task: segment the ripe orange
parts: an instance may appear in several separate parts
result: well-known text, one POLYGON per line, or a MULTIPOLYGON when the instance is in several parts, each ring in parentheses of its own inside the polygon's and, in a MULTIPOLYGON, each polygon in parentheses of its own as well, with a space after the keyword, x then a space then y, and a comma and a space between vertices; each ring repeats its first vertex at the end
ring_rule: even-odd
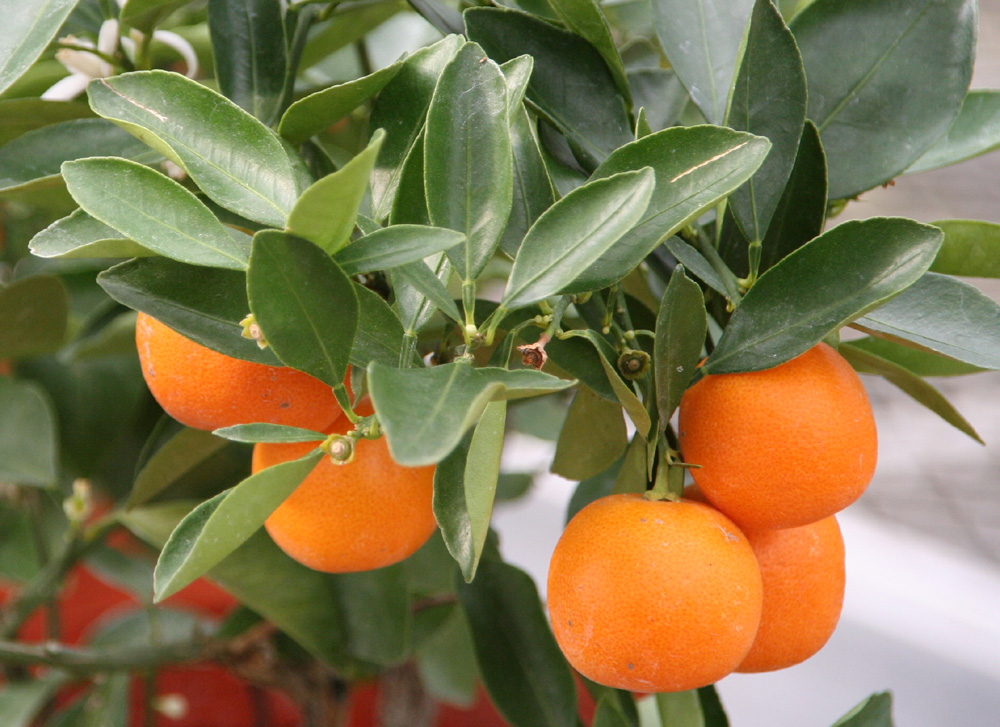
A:
POLYGON ((699 465, 691 474, 708 500, 740 526, 753 529, 794 527, 821 520, 845 508, 860 496, 873 476, 877 455, 877 434, 869 400, 857 374, 833 348, 821 343, 794 359, 771 369, 747 373, 708 375, 689 388, 682 398, 679 414, 679 439, 685 461, 699 465))
POLYGON ((840 618, 845 586, 844 542, 836 519, 832 516, 818 522, 801 527, 777 530, 745 531, 758 562, 763 580, 763 607, 759 630, 749 652, 736 671, 743 672, 760 672, 781 669, 800 663, 819 651, 830 638, 840 618))
POLYGON ((639 495, 610 495, 592 503, 576 514, 564 531, 553 554, 548 577, 548 605, 555 637, 571 665, 586 677, 601 684, 637 692, 673 692, 705 686, 732 672, 742 662, 754 638, 760 618, 762 598, 761 576, 751 548, 742 533, 729 519, 709 506, 693 502, 650 501, 639 495))
MULTIPOLYGON (((325 456, 302 483, 267 520, 265 525, 272 538, 291 557, 313 569, 334 573, 371 570, 398 562, 412 554, 426 542, 436 527, 432 506, 434 466, 405 468, 392 460, 385 438, 374 440, 361 439, 356 443, 354 460, 348 464, 337 464, 325 456)), ((258 443, 254 449, 251 468, 256 472, 274 464, 298 458, 315 448, 318 442, 288 444, 258 443)), ((350 430, 350 423, 345 416, 335 423, 331 432, 343 434, 350 430)), ((371 405, 365 402, 358 409, 358 414, 367 415, 372 412, 371 405)))
POLYGON ((319 380, 293 368, 270 366, 236 359, 214 351, 187 338, 146 314, 139 313, 136 326, 136 341, 143 375, 151 392, 164 410, 178 421, 190 427, 208 430, 239 424, 262 422, 294 426, 323 431, 342 413, 331 388, 319 380))

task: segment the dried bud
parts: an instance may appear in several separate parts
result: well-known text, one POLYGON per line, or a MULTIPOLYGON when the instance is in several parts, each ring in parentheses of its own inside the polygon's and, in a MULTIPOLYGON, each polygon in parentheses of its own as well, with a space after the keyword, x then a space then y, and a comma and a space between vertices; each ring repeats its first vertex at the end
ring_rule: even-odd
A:
POLYGON ((650 369, 650 356, 642 350, 626 349, 619 357, 617 363, 618 369, 622 376, 628 380, 634 380, 643 376, 650 369))
POLYGON ((547 335, 543 334, 536 343, 518 346, 517 349, 522 355, 522 362, 525 366, 529 366, 537 370, 541 369, 547 361, 548 357, 544 347, 550 339, 547 335))

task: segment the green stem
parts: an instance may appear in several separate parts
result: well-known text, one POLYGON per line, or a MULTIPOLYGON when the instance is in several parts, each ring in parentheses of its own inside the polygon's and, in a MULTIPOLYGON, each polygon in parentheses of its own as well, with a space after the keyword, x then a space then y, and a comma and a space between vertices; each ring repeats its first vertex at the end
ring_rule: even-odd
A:
POLYGON ((71 531, 71 536, 64 542, 63 546, 53 559, 48 562, 15 601, 9 606, 0 630, 0 639, 9 639, 15 636, 22 624, 37 607, 52 599, 59 588, 65 575, 85 550, 78 531, 71 531))
POLYGON ((339 383, 333 387, 333 391, 338 402, 344 413, 352 424, 356 424, 362 419, 353 411, 347 390, 343 383, 339 383))
POLYGON ((697 232, 695 240, 700 251, 720 277, 726 290, 726 296, 734 306, 738 305, 742 297, 738 279, 721 258, 716 248, 703 233, 697 232))
POLYGON ((26 644, 18 642, 0 641, 0 663, 19 666, 40 665, 53 667, 80 674, 96 673, 110 671, 137 671, 151 669, 163 664, 197 661, 211 658, 216 648, 210 641, 201 640, 192 642, 179 643, 150 647, 98 648, 78 648, 54 642, 39 644, 26 644))
POLYGON ((564 295, 560 299, 550 315, 551 319, 544 333, 550 340, 560 329, 562 319, 568 307, 572 300, 572 296, 568 295, 564 295))
POLYGON ((412 367, 413 356, 416 350, 417 338, 416 333, 412 331, 406 331, 404 334, 403 345, 400 351, 399 368, 408 368, 412 367))

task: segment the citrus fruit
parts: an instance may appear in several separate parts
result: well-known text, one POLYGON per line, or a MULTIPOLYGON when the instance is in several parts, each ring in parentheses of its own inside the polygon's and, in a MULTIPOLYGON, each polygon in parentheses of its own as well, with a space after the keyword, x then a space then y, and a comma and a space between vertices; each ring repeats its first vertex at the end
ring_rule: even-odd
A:
POLYGON ((639 692, 673 692, 705 686, 732 672, 741 663, 754 639, 761 613, 761 576, 752 551, 743 534, 728 518, 709 506, 693 502, 650 501, 640 495, 611 495, 595 501, 576 514, 560 537, 551 561, 548 579, 548 606, 556 640, 572 666, 587 678, 604 685, 639 692))
POLYGON ((690 472, 708 500, 740 526, 753 529, 794 527, 821 520, 845 508, 860 496, 873 476, 877 454, 877 434, 869 400, 857 374, 833 348, 822 343, 789 361, 767 370, 744 373, 707 375, 684 392, 679 411, 679 442, 685 461, 699 466, 690 472))
POLYGON ((288 425, 323 431, 342 413, 331 388, 317 379, 293 368, 267 365, 241 360, 216 352, 189 339, 148 315, 139 312, 136 325, 136 341, 143 375, 150 391, 164 410, 181 423, 196 429, 210 430, 238 424, 261 422, 288 425))
POLYGON ((757 559, 763 580, 763 606, 760 625, 751 649, 736 671, 742 672, 760 672, 781 669, 800 663, 819 651, 832 635, 840 618, 845 586, 844 542, 836 519, 832 516, 815 523, 795 528, 776 530, 744 531, 757 559))
MULTIPOLYGON (((384 437, 376 440, 361 439, 356 443, 353 462, 338 465, 325 456, 294 492, 267 519, 265 525, 272 538, 291 557, 313 569, 334 573, 370 570, 398 562, 412 554, 426 542, 436 527, 432 506, 434 466, 404 467, 393 461, 384 437)), ((307 443, 260 443, 255 445, 252 462, 254 473, 275 464, 302 457, 317 446, 317 442, 307 443)), ((351 429, 350 421, 345 417, 337 421, 330 432, 343 434, 351 429)), ((373 411, 366 401, 357 410, 364 417, 373 411)))

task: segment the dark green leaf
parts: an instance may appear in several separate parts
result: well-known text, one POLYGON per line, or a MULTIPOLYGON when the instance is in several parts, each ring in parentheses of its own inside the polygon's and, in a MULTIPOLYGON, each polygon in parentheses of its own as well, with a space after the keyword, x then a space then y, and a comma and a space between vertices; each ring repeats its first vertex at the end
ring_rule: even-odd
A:
POLYGON ((451 264, 443 253, 438 256, 431 256, 432 266, 425 262, 417 262, 395 268, 393 272, 394 281, 398 279, 403 285, 395 283, 397 304, 399 308, 405 331, 416 332, 428 320, 437 307, 455 322, 462 322, 462 317, 453 299, 445 286, 451 272, 451 264))
POLYGON ((186 428, 182 428, 169 438, 138 467, 133 485, 129 494, 128 507, 136 507, 152 499, 209 460, 227 446, 226 441, 208 432, 186 428))
POLYGON ((946 134, 931 147, 906 170, 908 174, 946 166, 981 155, 1000 147, 1000 91, 973 90, 968 92, 963 102, 959 113, 946 134))
POLYGON ((271 0, 208 0, 208 25, 211 37, 215 69, 220 91, 228 98, 266 124, 271 126, 280 111, 287 64, 282 5, 271 0))
POLYGON ((27 70, 55 37, 63 23, 77 3, 77 0, 42 0, 18 8, 18 12, 5 13, 6 19, 0 31, 0 92, 4 91, 27 70))
POLYGON ((510 131, 513 155, 513 197, 511 211, 499 245, 511 257, 515 256, 526 233, 542 213, 552 205, 555 200, 553 189, 526 110, 520 107, 513 110, 510 131))
POLYGON ((127 258, 153 255, 152 251, 125 237, 115 229, 95 219, 79 208, 70 215, 54 222, 31 239, 28 247, 34 255, 44 258, 60 257, 75 258, 127 258))
MULTIPOLYGON (((597 395, 608 401, 617 402, 617 397, 607 378, 601 361, 602 355, 592 342, 578 336, 563 338, 556 338, 546 343, 546 351, 551 361, 572 376, 578 379, 597 395)), ((601 348, 605 357, 614 357, 614 348, 609 344, 601 348)))
POLYGON ((656 33, 671 65, 708 121, 717 124, 722 123, 741 48, 741 43, 753 6, 753 0, 735 0, 720 4, 705 0, 658 0, 652 4, 656 33))
POLYGON ((408 598, 406 570, 402 564, 398 563, 371 571, 334 575, 341 612, 343 616, 348 649, 356 658, 382 665, 390 665, 400 662, 405 658, 412 624, 412 615, 408 598))
POLYGON ((467 583, 474 579, 487 537, 499 473, 507 404, 504 400, 487 404, 474 430, 467 434, 453 451, 439 463, 435 471, 434 488, 434 513, 449 551, 460 567, 467 583))
POLYGON ((437 0, 409 0, 410 4, 420 14, 433 26, 443 34, 461 33, 463 28, 461 14, 452 7, 437 0))
POLYGON ((619 92, 626 103, 631 103, 631 91, 624 67, 609 26, 601 8, 595 0, 549 0, 549 4, 567 28, 589 42, 600 54, 614 79, 619 92))
POLYGON ((0 477, 5 481, 33 485, 48 486, 54 484, 58 475, 58 432, 55 414, 46 391, 35 382, 14 380, 0 376, 0 477))
POLYGON ((312 470, 324 454, 318 449, 302 458, 272 466, 253 475, 234 488, 220 494, 198 506, 180 522, 171 534, 160 555, 154 574, 155 600, 159 602, 175 593, 211 569, 236 549, 258 530, 265 520, 298 486, 312 470))
MULTIPOLYGON (((665 241, 664 246, 677 261, 709 287, 725 297, 729 297, 727 287, 711 263, 695 247, 676 236, 672 236, 665 241)), ((741 234, 739 239, 743 240, 741 234)))
POLYGON ((192 193, 168 177, 138 163, 110 157, 102 157, 65 162, 61 168, 70 193, 87 213, 148 249, 179 261, 193 264, 245 270, 249 251, 243 234, 240 239, 222 225, 207 207, 192 193))
POLYGON ((889 360, 848 344, 842 344, 838 350, 858 371, 880 375, 915 400, 935 413, 947 422, 980 443, 985 444, 974 428, 940 392, 913 372, 889 360))
POLYGON ((959 112, 970 81, 976 29, 976 3, 971 0, 816 0, 796 16, 792 24, 808 79, 809 117, 816 123, 829 159, 829 198, 847 198, 885 182, 900 174, 946 133, 959 112))
MULTIPOLYGON (((330 57, 336 51, 360 40, 372 30, 408 6, 404 0, 375 0, 370 2, 356 3, 339 3, 326 24, 318 24, 310 30, 309 36, 301 55, 298 67, 299 72, 311 67, 330 57)), ((339 117, 330 119, 331 124, 335 120, 339 117)))
POLYGON ((678 266, 672 275, 662 299, 656 322, 654 345, 654 359, 657 403, 660 429, 665 429, 693 375, 701 356, 707 330, 707 323, 703 292, 698 285, 686 277, 683 266, 678 266))
POLYGON ((528 232, 519 250, 501 301, 503 307, 510 310, 530 305, 556 293, 579 288, 576 281, 641 219, 653 194, 654 176, 652 169, 644 169, 637 172, 625 172, 589 183, 573 191, 543 213, 528 232))
POLYGON ((463 14, 470 39, 480 44, 494 61, 502 63, 524 54, 534 57, 534 66, 526 97, 568 140, 581 164, 592 170, 615 149, 633 139, 627 105, 619 93, 613 76, 600 52, 584 39, 524 13, 500 8, 471 8, 463 14))
POLYGON ((114 300, 151 316, 196 342, 229 356, 258 363, 276 365, 280 363, 271 348, 260 349, 255 342, 242 336, 241 320, 251 311, 247 298, 246 275, 240 271, 190 265, 159 257, 150 257, 123 262, 99 274, 98 283, 114 300))
POLYGON ((534 59, 529 55, 522 55, 500 64, 500 68, 504 75, 507 87, 507 106, 508 122, 512 125, 517 114, 521 110, 534 65, 534 59))
POLYGON ((190 0, 127 0, 121 11, 121 20, 137 30, 149 35, 154 28, 174 10, 187 4, 190 0))
POLYGON ((806 81, 801 58, 792 35, 771 0, 757 0, 752 11, 742 59, 737 72, 726 118, 729 127, 767 137, 771 142, 771 150, 758 171, 728 199, 735 218, 748 238, 754 241, 763 240, 793 168, 806 115, 806 81))
POLYGON ((65 287, 59 278, 52 276, 35 276, 16 281, 0 290, 0 358, 23 358, 54 352, 62 346, 66 336, 68 313, 68 295, 65 287))
POLYGON ((14 98, 12 99, 0 99, 0 144, 6 144, 23 134, 50 124, 76 119, 95 116, 86 104, 76 102, 50 101, 37 98, 14 98))
POLYGON ((338 252, 334 258, 348 275, 384 270, 421 261, 432 254, 452 248, 465 240, 465 235, 450 229, 417 225, 393 225, 360 238, 338 252))
POLYGON ((635 723, 628 721, 619 709, 612 696, 603 696, 598 700, 594 714, 593 727, 634 727, 635 723))
POLYGON ((833 725, 833 727, 893 727, 893 722, 891 714, 892 698, 890 692, 883 692, 874 694, 858 705, 833 725))
POLYGON ((236 442, 251 443, 263 442, 282 443, 315 442, 326 438, 325 434, 311 430, 298 427, 267 423, 252 423, 235 425, 214 430, 213 435, 236 442))
MULTIPOLYGON (((604 356, 600 356, 600 361, 605 370, 606 375, 619 401, 641 437, 648 437, 651 425, 650 415, 643 404, 638 398, 632 389, 621 377, 612 362, 604 356)), ((589 337, 592 342, 598 340, 595 332, 588 330, 589 337)))
POLYGON ((944 242, 931 268, 932 272, 962 276, 1000 278, 1000 224, 973 220, 946 220, 933 223, 945 233, 944 242))
POLYGON ((990 369, 1000 369, 1000 306, 974 286, 946 275, 927 273, 899 295, 856 321, 853 325, 869 333, 904 342, 977 366, 990 369))
POLYGON ((635 101, 635 109, 643 108, 648 124, 652 132, 660 131, 676 123, 690 98, 686 89, 672 70, 656 67, 644 67, 630 70, 627 75, 635 101))
POLYGON ((985 369, 931 352, 883 338, 871 337, 864 337, 849 341, 851 346, 890 361, 922 377, 951 376, 965 375, 981 372, 985 369))
POLYGON ((487 691, 500 712, 514 727, 575 727, 577 723, 576 695, 572 675, 553 637, 533 582, 528 575, 514 567, 495 560, 484 560, 480 565, 478 577, 471 583, 459 585, 458 596, 471 628, 477 660, 487 691))
POLYGON ((565 521, 569 522, 576 513, 595 500, 611 494, 614 490, 617 479, 625 458, 623 457, 603 472, 579 483, 571 496, 567 509, 565 521))
POLYGON ((255 235, 247 276, 247 290, 251 309, 269 344, 283 363, 310 374, 332 386, 342 385, 358 325, 358 299, 352 282, 326 253, 312 243, 281 232, 264 230, 255 235))
POLYGON ((417 667, 425 687, 430 695, 439 701, 471 707, 477 696, 480 680, 478 676, 472 646, 472 638, 464 616, 459 609, 454 609, 450 618, 421 648, 417 655, 417 667))
POLYGON ((392 203, 389 218, 389 225, 406 224, 430 225, 430 216, 427 206, 424 181, 424 142, 422 132, 415 141, 400 170, 398 184, 392 203))
POLYGON ((801 354, 833 331, 867 312, 913 284, 927 270, 944 238, 939 229, 901 218, 872 218, 867 220, 845 222, 800 248, 765 273, 745 296, 704 367, 706 373, 728 373, 770 368, 801 354))
POLYGON ((610 402, 597 396, 588 389, 582 388, 577 391, 562 428, 551 467, 552 472, 571 480, 583 480, 596 475, 609 468, 623 453, 628 443, 628 439, 621 405, 617 402, 610 402))
POLYGON ((118 124, 181 166, 206 195, 222 206, 251 220, 281 228, 301 190, 302 171, 276 135, 253 117, 221 95, 179 74, 160 71, 141 71, 98 80, 87 88, 90 102, 96 112, 118 124))
POLYGON ((697 689, 705 722, 705 727, 729 727, 729 721, 718 694, 713 684, 697 689))
POLYGON ((400 321, 389 305, 375 292, 358 285, 355 290, 358 296, 359 306, 359 324, 351 352, 350 361, 352 365, 364 368, 372 361, 391 366, 398 366, 403 342, 404 332, 400 321))

